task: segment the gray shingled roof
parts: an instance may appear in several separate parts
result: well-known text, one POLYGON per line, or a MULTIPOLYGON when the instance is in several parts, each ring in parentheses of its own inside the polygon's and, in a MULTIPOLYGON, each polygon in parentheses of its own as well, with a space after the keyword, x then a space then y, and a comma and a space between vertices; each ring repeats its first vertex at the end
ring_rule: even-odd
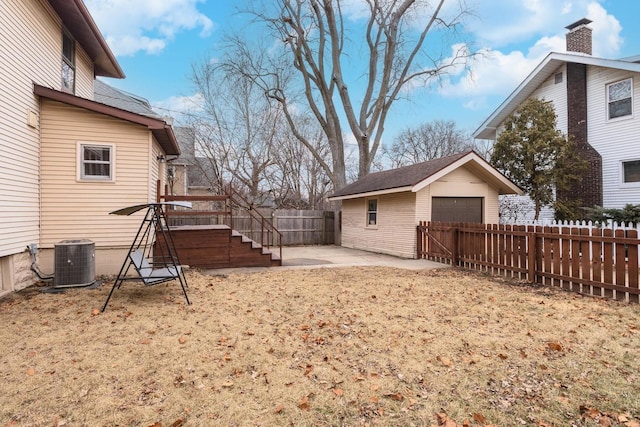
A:
POLYGON ((395 169, 375 173, 371 173, 351 184, 344 187, 335 192, 331 197, 337 197, 358 194, 368 193, 372 192, 412 186, 417 184, 472 152, 472 150, 465 152, 395 169))
POLYGON ((98 79, 94 79, 94 101, 102 103, 123 110, 158 119, 161 119, 161 116, 151 109, 150 104, 145 99, 119 90, 105 83, 98 79))

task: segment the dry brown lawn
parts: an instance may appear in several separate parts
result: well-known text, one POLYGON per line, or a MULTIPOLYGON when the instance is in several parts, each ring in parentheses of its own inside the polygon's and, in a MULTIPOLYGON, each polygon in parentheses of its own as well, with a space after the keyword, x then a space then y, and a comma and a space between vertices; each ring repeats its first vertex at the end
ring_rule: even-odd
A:
POLYGON ((187 274, 192 305, 187 306, 176 282, 146 288, 136 282, 127 282, 114 295, 105 314, 98 311, 112 284, 107 282, 97 290, 75 289, 60 294, 40 293, 36 287, 0 299, 0 426, 126 426, 293 425, 310 426, 339 425, 432 425, 639 426, 640 414, 640 307, 514 282, 497 281, 485 275, 457 270, 411 271, 388 268, 352 267, 327 269, 287 270, 208 276, 194 271, 187 274))

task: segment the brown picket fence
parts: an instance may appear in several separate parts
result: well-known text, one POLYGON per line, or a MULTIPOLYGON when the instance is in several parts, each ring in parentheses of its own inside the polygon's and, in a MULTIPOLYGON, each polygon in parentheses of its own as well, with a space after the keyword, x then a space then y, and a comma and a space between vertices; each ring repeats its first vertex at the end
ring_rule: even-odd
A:
POLYGON ((619 229, 591 227, 448 223, 440 222, 420 222, 417 228, 417 243, 418 257, 465 268, 478 270, 515 279, 557 287, 578 293, 636 303, 640 302, 639 273, 639 260, 638 255, 640 242, 637 229, 619 229))

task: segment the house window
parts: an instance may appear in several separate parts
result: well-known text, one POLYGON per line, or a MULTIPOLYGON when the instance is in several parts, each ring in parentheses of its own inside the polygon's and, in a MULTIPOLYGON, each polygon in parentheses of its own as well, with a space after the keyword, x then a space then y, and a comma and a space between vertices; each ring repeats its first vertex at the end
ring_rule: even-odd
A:
POLYGON ((376 199, 368 199, 367 202, 367 226, 373 226, 377 225, 377 206, 378 200, 376 199))
POLYGON ((626 161, 622 162, 623 183, 636 183, 640 182, 640 160, 634 160, 632 161, 626 161))
POLYGON ((63 31, 62 36, 62 90, 75 94, 75 42, 69 34, 65 31, 63 31))
POLYGON ((609 120, 632 115, 632 94, 633 90, 632 83, 632 79, 629 78, 624 80, 607 85, 608 115, 609 120))
POLYGON ((95 144, 79 143, 78 150, 78 158, 79 156, 78 167, 79 173, 78 179, 84 181, 114 181, 114 175, 115 145, 99 145, 95 144))

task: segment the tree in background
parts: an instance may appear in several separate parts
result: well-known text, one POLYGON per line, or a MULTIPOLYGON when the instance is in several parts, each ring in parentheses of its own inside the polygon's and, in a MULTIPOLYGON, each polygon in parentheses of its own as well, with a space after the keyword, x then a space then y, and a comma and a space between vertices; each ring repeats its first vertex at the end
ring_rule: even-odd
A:
POLYGON ((393 144, 389 147, 383 147, 383 156, 390 160, 392 169, 426 161, 462 152, 474 148, 471 137, 458 128, 454 120, 446 121, 438 120, 433 122, 423 124, 415 128, 408 128, 402 131, 394 140, 393 144))
POLYGON ((579 180, 585 165, 578 153, 575 143, 571 141, 556 128, 557 117, 552 103, 531 97, 507 118, 495 144, 491 158, 491 163, 522 189, 534 201, 535 213, 534 219, 537 220, 542 207, 553 204, 555 191, 568 189, 572 183, 579 180))
POLYGON ((308 149, 330 178, 335 189, 346 185, 345 134, 352 134, 358 147, 358 176, 362 177, 369 172, 379 148, 389 110, 397 99, 407 95, 409 87, 427 86, 450 68, 462 66, 472 54, 465 44, 459 43, 461 19, 469 12, 461 0, 451 7, 444 8, 445 0, 422 2, 418 0, 364 0, 362 14, 349 14, 344 10, 350 5, 340 0, 276 0, 263 3, 264 9, 253 6, 249 12, 271 32, 256 37, 256 33, 232 39, 233 50, 224 61, 238 72, 252 77, 263 89, 266 95, 280 104, 285 117, 298 141, 308 149), (314 118, 324 133, 330 149, 330 158, 317 151, 314 146, 297 128, 294 115, 303 111, 314 118), (354 69, 353 54, 359 57, 357 64, 365 64, 362 69, 354 69), (263 48, 247 41, 248 37, 262 41, 263 48), (255 58, 271 57, 269 64, 255 58))
MULTIPOLYGON (((202 113, 190 115, 187 124, 189 132, 181 132, 186 143, 183 156, 191 165, 191 171, 199 174, 189 179, 208 187, 215 193, 223 193, 227 185, 231 184, 252 203, 258 206, 267 203, 278 208, 300 208, 321 207, 328 192, 328 177, 294 136, 283 114, 281 105, 265 95, 263 89, 251 78, 222 63, 208 59, 192 67, 192 80, 196 89, 201 96, 202 113)), ((328 144, 317 124, 307 117, 295 115, 292 119, 303 136, 314 145, 315 150, 326 156, 328 152, 328 144)))

